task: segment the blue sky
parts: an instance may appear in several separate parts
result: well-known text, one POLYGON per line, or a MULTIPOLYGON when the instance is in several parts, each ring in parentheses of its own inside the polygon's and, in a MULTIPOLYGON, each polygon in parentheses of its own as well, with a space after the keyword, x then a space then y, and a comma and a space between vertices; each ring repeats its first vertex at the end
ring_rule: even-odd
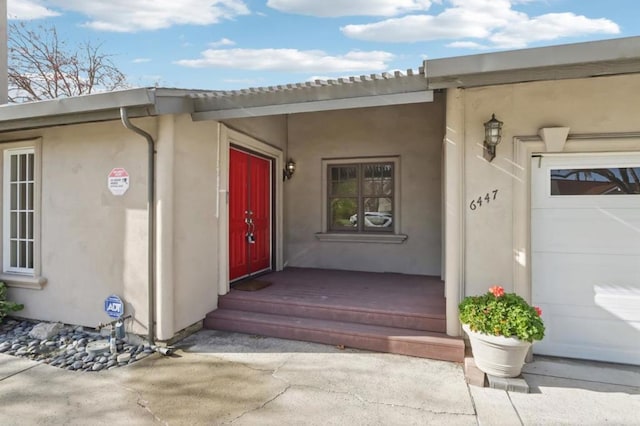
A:
POLYGON ((103 43, 103 51, 114 55, 113 60, 126 75, 130 85, 214 89, 233 89, 273 85, 418 68, 425 59, 640 35, 640 3, 635 0, 254 0, 7 0, 9 19, 22 20, 31 25, 54 25, 62 37, 72 44, 90 40, 103 43))

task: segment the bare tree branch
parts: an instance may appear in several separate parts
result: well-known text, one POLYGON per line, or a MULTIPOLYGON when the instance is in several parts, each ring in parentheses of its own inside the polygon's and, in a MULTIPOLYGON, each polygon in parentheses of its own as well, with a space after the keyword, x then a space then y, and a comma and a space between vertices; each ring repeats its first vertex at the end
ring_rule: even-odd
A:
POLYGON ((75 49, 69 48, 64 40, 60 39, 54 26, 31 29, 24 22, 9 24, 8 74, 9 80, 9 102, 25 102, 82 95, 103 91, 111 91, 128 87, 125 76, 116 66, 109 55, 102 52, 102 44, 95 44, 90 41, 82 43, 75 49))

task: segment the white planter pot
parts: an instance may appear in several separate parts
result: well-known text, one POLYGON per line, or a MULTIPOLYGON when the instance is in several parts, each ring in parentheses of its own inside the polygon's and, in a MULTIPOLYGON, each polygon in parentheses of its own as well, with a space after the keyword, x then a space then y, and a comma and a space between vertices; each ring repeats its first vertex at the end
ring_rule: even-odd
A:
POLYGON ((531 343, 513 337, 493 336, 471 331, 467 324, 463 324, 462 327, 469 337, 476 365, 482 371, 488 374, 499 377, 515 377, 520 375, 527 353, 531 345, 531 343))

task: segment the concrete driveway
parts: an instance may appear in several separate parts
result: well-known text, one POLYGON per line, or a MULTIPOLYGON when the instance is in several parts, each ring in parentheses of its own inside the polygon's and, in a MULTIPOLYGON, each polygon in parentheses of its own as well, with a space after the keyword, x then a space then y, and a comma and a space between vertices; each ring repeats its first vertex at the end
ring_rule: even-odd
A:
POLYGON ((322 345, 211 331, 201 331, 181 342, 174 357, 154 355, 127 367, 96 373, 72 372, 0 354, 0 424, 136 424, 332 425, 495 424, 640 424, 640 373, 637 368, 544 359, 527 366, 526 378, 534 393, 518 394, 466 386, 461 366, 452 363, 345 349, 322 345), (574 378, 560 378, 568 372, 574 378))

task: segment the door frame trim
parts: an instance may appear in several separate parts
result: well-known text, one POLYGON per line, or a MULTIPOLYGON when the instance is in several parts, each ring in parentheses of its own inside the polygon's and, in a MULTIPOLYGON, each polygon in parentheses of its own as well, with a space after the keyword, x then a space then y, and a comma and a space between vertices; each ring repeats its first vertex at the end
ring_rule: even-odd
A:
MULTIPOLYGON (((532 295, 531 276, 532 272, 531 261, 531 160, 533 155, 539 153, 550 155, 554 154, 547 151, 545 143, 539 135, 531 136, 515 136, 512 141, 513 155, 513 219, 512 223, 513 237, 513 277, 514 291, 530 302, 532 295)), ((637 132, 569 134, 562 153, 567 154, 573 153, 581 155, 622 152, 640 152, 640 131, 637 132)))
POLYGON ((283 233, 284 220, 283 205, 283 183, 279 176, 278 171, 283 169, 284 163, 284 151, 221 124, 220 129, 218 161, 217 169, 218 179, 218 196, 217 215, 219 222, 219 251, 218 295, 228 294, 230 288, 229 277, 229 221, 228 202, 230 157, 229 152, 232 145, 247 149, 268 158, 273 161, 273 171, 274 181, 272 199, 274 214, 272 236, 275 246, 272 253, 275 270, 279 271, 283 269, 283 256, 284 252, 283 245, 284 238, 283 233))

